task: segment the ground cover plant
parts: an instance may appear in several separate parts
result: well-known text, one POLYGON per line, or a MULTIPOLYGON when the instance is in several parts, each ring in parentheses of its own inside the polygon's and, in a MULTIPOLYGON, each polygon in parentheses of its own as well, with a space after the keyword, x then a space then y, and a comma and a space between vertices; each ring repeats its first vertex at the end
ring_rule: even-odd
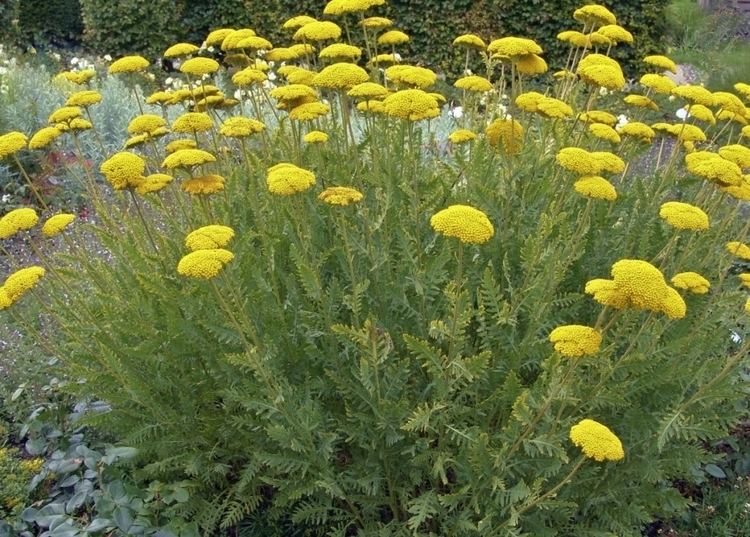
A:
MULTIPOLYGON (((216 29, 203 44, 177 43, 164 52, 181 73, 182 87, 145 92, 150 61, 137 55, 116 59, 103 74, 87 68, 54 75, 66 102, 49 113, 49 125, 32 132, 12 131, 0 136, 0 155, 16 167, 40 206, 14 209, 0 219, 3 253, 9 240, 35 254, 38 264, 15 264, 0 287, 0 313, 33 338, 44 357, 57 359, 68 380, 62 386, 73 398, 100 404, 80 421, 128 449, 132 479, 145 491, 158 486, 187 491, 158 515, 197 524, 202 534, 269 534, 272 527, 314 535, 639 535, 644 523, 684 512, 690 502, 671 485, 713 472, 719 456, 708 449, 745 415, 748 297, 746 200, 750 199, 749 85, 738 81, 731 93, 675 83, 662 73, 676 70, 668 56, 646 56, 639 81, 628 84, 615 57, 636 38, 602 5, 581 6, 558 39, 570 47, 566 64, 551 76, 540 45, 523 37, 456 36, 453 51, 468 64, 479 60, 486 70, 448 81, 451 91, 434 92, 439 76, 427 67, 399 64, 397 52, 410 36, 376 11, 383 0, 331 0, 322 13, 294 17, 284 24, 290 43, 272 45, 258 29, 216 29), (97 219, 87 223, 49 206, 22 163, 25 154, 64 149, 73 157, 63 166, 92 202, 97 219), (108 151, 95 115, 109 81, 126 86, 132 114, 121 151, 108 151), (90 159, 86 144, 100 146, 101 160, 90 159), (366 46, 348 44, 356 33, 366 46)), ((122 505, 119 518, 99 521, 92 532, 132 530, 122 505)), ((71 503, 67 515, 80 514, 81 504, 71 503)))

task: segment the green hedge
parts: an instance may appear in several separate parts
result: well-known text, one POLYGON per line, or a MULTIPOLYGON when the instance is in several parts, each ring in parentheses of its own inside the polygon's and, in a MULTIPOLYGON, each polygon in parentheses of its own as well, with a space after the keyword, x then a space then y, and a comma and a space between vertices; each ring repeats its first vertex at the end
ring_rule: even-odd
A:
MULTIPOLYGON (((137 0, 114 2, 107 0, 81 0, 86 28, 85 36, 88 43, 100 53, 122 54, 138 52, 158 57, 173 42, 184 40, 200 43, 210 29, 226 26, 233 27, 250 26, 275 43, 289 43, 290 35, 280 29, 281 22, 296 14, 321 15, 325 2, 318 0, 153 0, 147 3, 137 0)), ((372 12, 392 17, 413 39, 401 52, 409 58, 440 70, 455 73, 460 65, 459 55, 449 46, 453 38, 461 33, 474 32, 488 39, 509 35, 531 36, 545 47, 547 61, 555 68, 564 60, 566 51, 556 39, 557 32, 578 26, 572 18, 573 11, 584 2, 580 0, 554 0, 541 3, 524 0, 427 0, 416 2, 405 0, 393 0, 387 5, 372 12)), ((620 23, 636 35, 636 47, 620 46, 614 53, 632 73, 635 59, 646 54, 661 51, 665 27, 664 11, 670 0, 625 0, 602 2, 617 14, 620 23)))
POLYGON ((35 46, 43 46, 47 44, 60 45, 75 43, 79 42, 83 29, 83 23, 81 15, 81 6, 79 0, 21 0, 17 2, 20 37, 26 43, 30 42, 35 46))

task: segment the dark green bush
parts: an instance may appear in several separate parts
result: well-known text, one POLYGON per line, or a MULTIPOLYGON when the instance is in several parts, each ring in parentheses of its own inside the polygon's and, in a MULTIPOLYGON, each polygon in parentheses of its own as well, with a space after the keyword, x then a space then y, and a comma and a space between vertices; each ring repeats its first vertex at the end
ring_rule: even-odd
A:
MULTIPOLYGON (((323 2, 308 0, 272 0, 261 2, 254 0, 154 0, 146 6, 138 0, 130 0, 114 3, 103 0, 81 0, 86 28, 86 40, 96 51, 121 54, 138 52, 155 56, 175 41, 201 42, 209 30, 220 27, 251 27, 275 43, 288 43, 290 34, 281 30, 280 25, 289 17, 305 13, 318 13, 323 2)), ((542 4, 518 0, 427 0, 420 2, 395 0, 373 12, 394 18, 402 28, 408 28, 412 41, 399 51, 412 61, 428 63, 439 70, 456 73, 460 66, 460 60, 449 44, 458 35, 472 31, 489 40, 506 35, 520 35, 532 37, 543 45, 548 62, 562 64, 568 49, 556 40, 557 33, 570 27, 570 14, 584 2, 580 0, 553 0, 542 4)), ((648 53, 661 52, 665 30, 665 10, 669 0, 630 0, 619 2, 606 1, 602 3, 617 12, 621 24, 638 36, 635 47, 621 46, 613 55, 623 61, 627 70, 633 71, 634 61, 648 53)), ((357 21, 352 16, 351 25, 357 21)))
POLYGON ((18 15, 20 34, 23 44, 29 44, 29 42, 35 46, 43 46, 47 44, 63 45, 79 42, 83 29, 83 23, 81 15, 81 8, 79 0, 50 0, 43 2, 36 0, 21 0, 18 4, 18 15))

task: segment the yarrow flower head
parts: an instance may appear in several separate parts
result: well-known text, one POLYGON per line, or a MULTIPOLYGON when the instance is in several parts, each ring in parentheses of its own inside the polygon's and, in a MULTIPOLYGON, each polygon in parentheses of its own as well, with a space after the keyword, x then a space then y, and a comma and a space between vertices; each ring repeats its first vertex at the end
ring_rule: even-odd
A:
POLYGON ((385 0, 330 0, 325 7, 323 13, 327 15, 342 15, 350 13, 362 12, 373 7, 383 5, 385 4, 385 0))
POLYGON ((220 128, 220 133, 225 136, 230 137, 235 137, 240 138, 250 136, 261 132, 265 129, 265 125, 260 121, 240 116, 227 118, 222 124, 220 128))
POLYGON ((458 129, 452 132, 451 132, 448 138, 453 144, 460 144, 468 142, 477 139, 477 134, 471 130, 465 129, 458 129))
POLYGON ((383 46, 393 46, 401 44, 406 43, 410 40, 409 36, 405 33, 401 31, 397 30, 390 30, 380 35, 377 39, 377 44, 383 46))
POLYGON ((703 210, 693 205, 680 202, 667 202, 661 205, 659 216, 676 229, 701 231, 709 228, 709 217, 703 210))
POLYGON ((621 441, 609 428, 602 424, 590 419, 585 419, 570 428, 570 438, 574 445, 580 448, 585 456, 599 462, 608 461, 618 461, 623 459, 625 455, 621 441))
POLYGON ((363 194, 359 191, 351 187, 334 186, 327 188, 319 194, 318 199, 330 205, 347 206, 351 204, 359 202, 363 199, 363 194))
POLYGON ((172 176, 160 173, 147 175, 144 179, 136 188, 136 192, 141 195, 159 192, 174 180, 172 176))
POLYGON ((162 163, 162 166, 171 169, 182 167, 186 168, 190 168, 212 162, 216 162, 216 157, 208 152, 198 149, 179 149, 166 157, 162 163))
POLYGON ((435 84, 437 80, 437 76, 435 72, 427 68, 409 65, 395 65, 387 68, 385 72, 386 78, 403 86, 407 86, 424 90, 429 88, 435 84))
POLYGON ((577 357, 585 355, 592 355, 598 353, 602 340, 602 335, 598 330, 584 325, 566 325, 555 328, 549 335, 550 342, 554 344, 555 350, 564 356, 571 357, 577 357))
POLYGON ((108 71, 110 74, 125 73, 133 73, 142 71, 149 67, 150 62, 141 56, 135 55, 131 56, 126 56, 115 61, 110 65, 108 71))
POLYGON ((643 58, 643 62, 649 65, 657 67, 661 69, 669 71, 673 73, 677 73, 677 66, 675 62, 666 56, 662 55, 650 55, 643 58))
POLYGON ((64 133, 61 130, 55 127, 43 127, 32 136, 28 144, 29 149, 41 149, 47 147, 64 133))
POLYGON ((411 121, 417 121, 434 118, 440 115, 438 104, 434 97, 419 89, 409 89, 396 92, 385 98, 383 102, 385 113, 390 116, 411 121))
POLYGON ((293 36, 294 41, 304 41, 313 42, 334 39, 338 39, 342 32, 341 27, 334 23, 329 21, 314 21, 303 25, 297 30, 293 36))
POLYGON ((199 51, 199 47, 193 44, 189 43, 178 43, 171 46, 164 52, 163 56, 166 58, 173 58, 190 55, 195 53, 199 51))
POLYGON ((42 232, 45 236, 50 237, 56 236, 67 228, 75 219, 75 215, 67 213, 60 213, 49 217, 42 227, 42 232))
POLYGON ((523 142, 524 130, 520 122, 513 119, 497 119, 488 126, 485 131, 485 135, 489 144, 493 147, 500 148, 508 155, 515 155, 521 151, 523 142))
POLYGON ((132 119, 129 124, 127 130, 129 134, 134 135, 147 133, 150 133, 166 125, 166 121, 163 117, 153 114, 142 114, 132 119))
POLYGON ((601 54, 589 54, 580 61, 577 68, 576 74, 585 82, 592 85, 603 87, 610 90, 617 90, 622 88, 625 84, 625 79, 620 65, 613 59, 601 54))
POLYGON ((369 81, 369 74, 362 68, 353 63, 336 63, 326 67, 313 77, 312 85, 332 89, 350 89, 354 86, 369 81))
POLYGON ((224 190, 225 186, 225 178, 219 175, 213 174, 204 175, 196 177, 183 181, 181 186, 182 190, 192 195, 209 195, 224 190))
POLYGON ((234 238, 235 234, 234 230, 230 227, 221 225, 208 225, 197 229, 187 235, 185 241, 185 245, 190 251, 207 250, 223 248, 234 238))
POLYGON ((494 235, 494 227, 485 213, 473 207, 465 205, 453 205, 440 211, 431 217, 430 224, 435 231, 448 237, 458 238, 462 243, 475 244, 484 244, 494 235))
POLYGON ((68 97, 65 103, 65 106, 73 106, 88 107, 101 102, 102 96, 98 91, 90 90, 85 90, 74 93, 68 97))
POLYGON ((26 267, 15 272, 8 277, 1 288, 6 296, 10 301, 10 306, 17 301, 27 292, 36 286, 37 282, 44 276, 45 272, 44 268, 37 266, 26 267))
POLYGON ((211 279, 217 276, 225 266, 234 258, 234 254, 226 249, 219 248, 213 249, 203 249, 194 251, 184 256, 178 263, 177 270, 180 275, 187 277, 199 279, 211 279))
POLYGON ((268 169, 267 174, 267 185, 270 192, 277 195, 287 196, 306 191, 314 185, 316 181, 315 175, 311 172, 290 163, 280 163, 268 169))
POLYGON ((13 155, 20 150, 25 148, 27 145, 27 137, 23 133, 14 131, 0 136, 0 159, 13 155))
POLYGON ((197 58, 192 58, 184 62, 180 67, 180 72, 200 77, 207 74, 212 74, 218 71, 220 67, 219 63, 217 61, 210 58, 202 57, 195 57, 197 58))
POLYGON ((305 143, 312 144, 322 144, 327 142, 329 138, 325 132, 315 130, 309 132, 304 135, 303 140, 305 143))
POLYGON ((455 88, 476 92, 487 92, 493 89, 492 83, 487 79, 483 77, 475 75, 469 75, 458 79, 454 84, 455 88))
POLYGON ((735 241, 729 242, 725 245, 727 251, 732 254, 745 260, 750 260, 750 247, 745 244, 741 242, 735 241))
POLYGON ((118 152, 100 165, 100 171, 105 177, 115 190, 122 190, 130 188, 136 188, 144 179, 144 174, 146 165, 146 161, 138 155, 128 152, 118 152))
POLYGON ((619 309, 637 309, 663 313, 672 319, 679 319, 684 317, 686 313, 686 304, 680 295, 672 288, 667 285, 660 270, 645 260, 624 259, 617 262, 612 266, 612 280, 596 279, 586 282, 585 293, 592 295, 595 300, 601 304, 619 309))
POLYGON ((598 175, 604 171, 612 173, 622 173, 625 168, 625 163, 620 157, 609 152, 589 152, 583 149, 575 147, 568 147, 560 150, 556 156, 556 160, 559 165, 568 170, 577 174, 589 176, 598 175))
POLYGON ((742 184, 743 180, 743 176, 742 171, 738 165, 724 158, 718 154, 707 151, 696 151, 685 155, 686 168, 692 173, 706 179, 717 183, 721 186, 738 186, 742 184))
POLYGON ((683 289, 695 294, 707 294, 710 288, 710 282, 698 273, 694 272, 681 272, 672 277, 671 282, 674 287, 678 289, 683 289))
POLYGON ((608 181, 604 178, 599 176, 585 176, 578 179, 574 184, 574 190, 583 196, 594 199, 600 199, 610 201, 616 200, 617 194, 615 187, 608 181))
POLYGON ((537 55, 542 54, 543 50, 535 41, 525 38, 511 36, 493 40, 487 47, 488 52, 493 55, 505 57, 511 59, 533 54, 537 55))
POLYGON ((0 239, 7 239, 19 232, 31 229, 38 223, 39 218, 36 212, 33 208, 21 208, 12 210, 0 218, 0 239))

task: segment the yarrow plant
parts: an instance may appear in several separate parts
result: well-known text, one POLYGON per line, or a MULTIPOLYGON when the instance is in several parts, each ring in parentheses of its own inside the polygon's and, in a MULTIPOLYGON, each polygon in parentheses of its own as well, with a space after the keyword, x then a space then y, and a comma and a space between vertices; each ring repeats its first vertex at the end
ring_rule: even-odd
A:
POLYGON ((636 535, 651 516, 677 513, 690 505, 670 483, 691 478, 715 458, 704 448, 740 419, 745 388, 737 373, 747 364, 748 273, 736 278, 734 264, 750 258, 744 203, 750 199, 749 86, 738 82, 736 94, 676 84, 663 73, 676 68, 667 56, 646 56, 640 81, 627 91, 617 52, 637 39, 603 5, 582 5, 558 39, 571 49, 565 64, 548 79, 543 47, 527 37, 461 35, 453 43, 457 56, 480 60, 487 70, 455 79, 455 101, 435 91, 438 75, 428 67, 403 64, 397 52, 410 36, 376 11, 384 0, 331 0, 322 13, 294 17, 283 24, 289 43, 269 43, 261 28, 219 28, 201 44, 177 43, 164 56, 179 61, 180 83, 142 96, 138 82, 154 62, 136 55, 114 60, 105 74, 61 74, 69 83, 66 106, 49 112, 49 125, 36 132, 0 135, 0 156, 23 168, 18 153, 70 147, 83 163, 79 142, 99 133, 87 110, 103 102, 97 89, 108 76, 130 83, 133 113, 119 151, 68 172, 87 189, 99 219, 90 225, 44 207, 16 209, 0 218, 0 237, 34 249, 40 265, 16 268, 2 279, 0 307, 64 365, 75 396, 106 401, 108 410, 88 418, 88 423, 138 451, 136 478, 145 486, 177 482, 191 492, 173 514, 199 523, 204 534, 259 521, 289 524, 309 535, 471 536, 636 535), (56 325, 55 338, 39 331, 25 304, 33 300, 56 325), (92 232, 105 251, 97 256, 69 237, 92 232), (681 121, 659 121, 682 108, 681 121))

